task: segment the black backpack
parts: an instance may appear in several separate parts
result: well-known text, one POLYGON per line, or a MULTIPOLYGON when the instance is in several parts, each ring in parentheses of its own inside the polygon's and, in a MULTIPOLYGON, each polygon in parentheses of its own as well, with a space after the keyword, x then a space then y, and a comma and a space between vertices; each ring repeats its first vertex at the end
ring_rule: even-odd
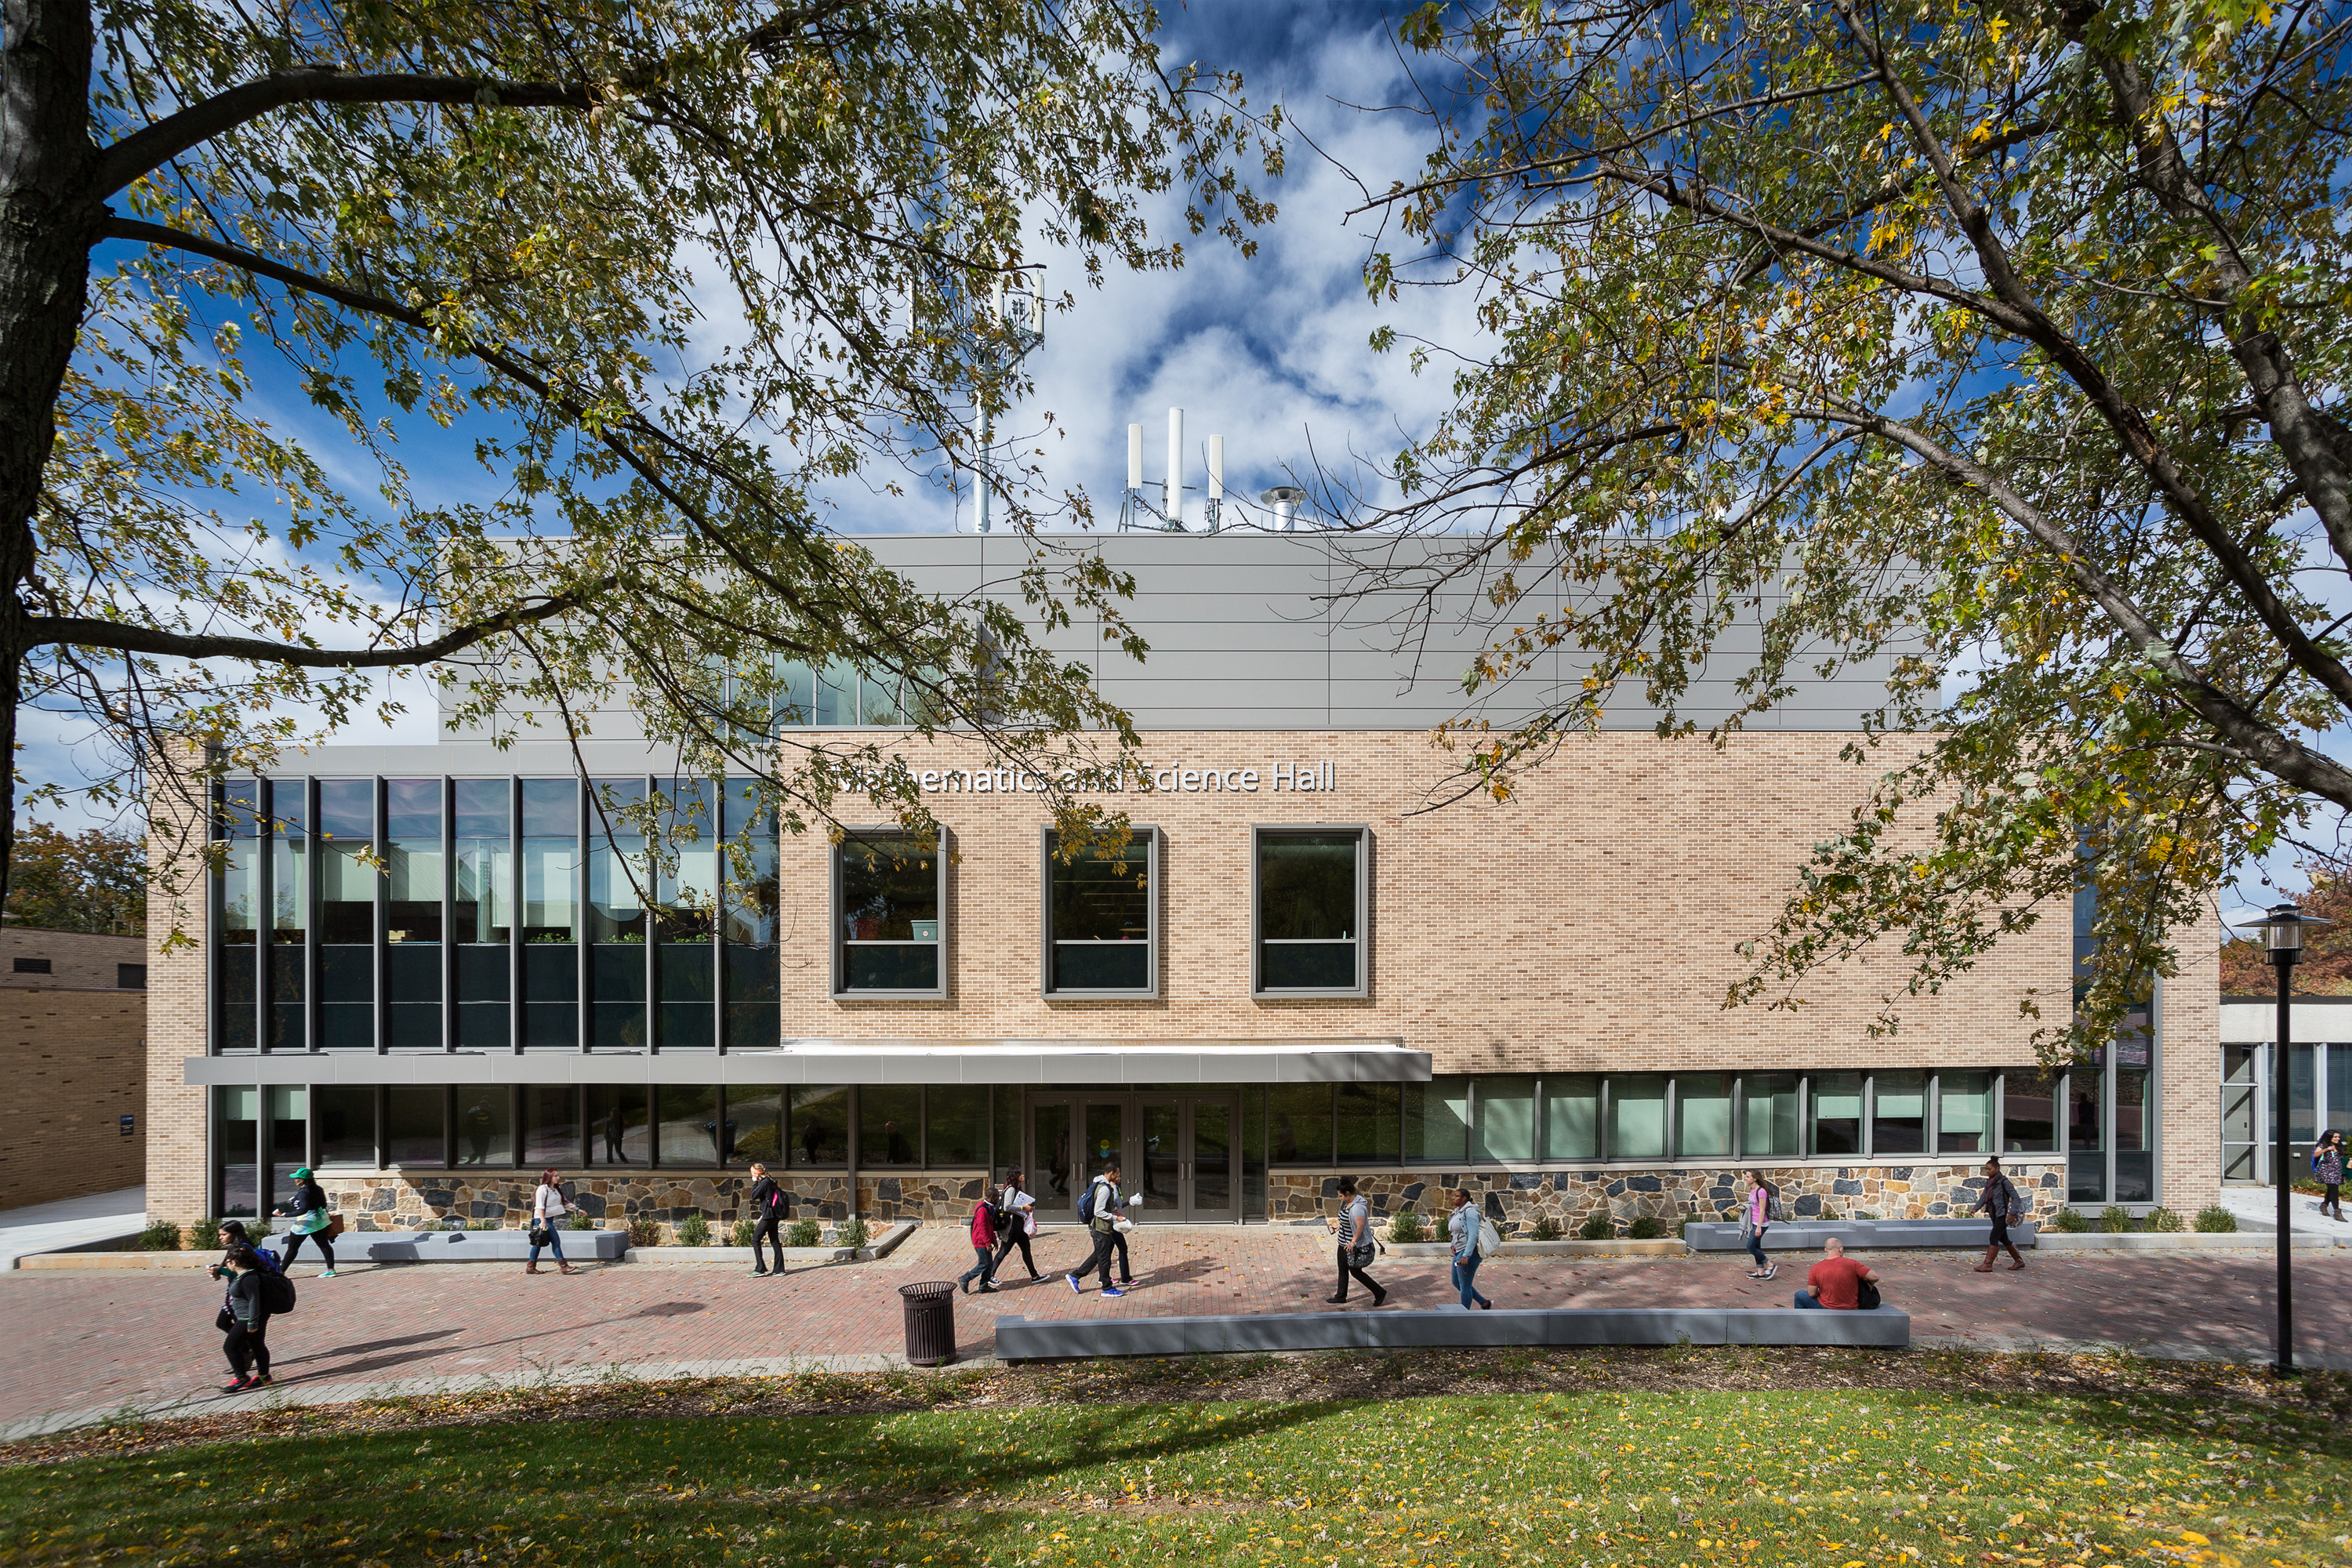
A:
POLYGON ((291 1315, 297 1309, 297 1294, 293 1281, 282 1273, 264 1271, 260 1275, 261 1281, 260 1295, 263 1303, 272 1316, 291 1315))

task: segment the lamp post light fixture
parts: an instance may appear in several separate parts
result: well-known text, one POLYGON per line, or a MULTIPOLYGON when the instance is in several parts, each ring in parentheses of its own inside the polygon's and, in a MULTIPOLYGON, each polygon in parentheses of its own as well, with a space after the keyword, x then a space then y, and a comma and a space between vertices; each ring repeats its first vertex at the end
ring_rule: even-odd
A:
POLYGON ((2293 902, 2273 905, 2261 920, 2237 922, 2242 931, 2262 931, 2267 953, 2276 975, 2276 1016, 2272 1068, 2274 1079, 2274 1143, 2277 1241, 2277 1312, 2275 1375, 2284 1378, 2297 1375, 2294 1362, 2291 1268, 2292 1226, 2291 1213, 2292 1182, 2289 1138, 2289 1047, 2291 1037, 2291 973, 2303 951, 2305 928, 2335 923, 2326 920, 2304 915, 2293 902))

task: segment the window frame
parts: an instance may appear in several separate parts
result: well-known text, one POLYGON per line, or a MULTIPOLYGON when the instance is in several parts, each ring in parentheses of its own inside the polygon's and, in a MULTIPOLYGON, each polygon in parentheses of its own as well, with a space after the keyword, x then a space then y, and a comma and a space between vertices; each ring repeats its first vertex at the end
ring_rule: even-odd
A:
POLYGON ((843 914, 845 850, 849 844, 875 837, 906 837, 906 830, 896 824, 845 827, 841 839, 829 846, 829 905, 830 996, 833 1001, 903 1000, 945 1000, 950 994, 950 958, 953 931, 948 869, 952 852, 950 833, 943 826, 933 851, 940 926, 938 984, 929 988, 845 989, 846 945, 843 914))
POLYGON ((1373 950, 1370 927, 1372 910, 1371 891, 1374 870, 1374 836, 1369 823, 1253 823, 1248 845, 1250 908, 1248 962, 1251 1000, 1326 997, 1367 998, 1370 995, 1373 950), (1358 864, 1352 942, 1356 949, 1356 981, 1348 987, 1298 987, 1267 988, 1263 982, 1262 844, 1267 837, 1318 835, 1353 834, 1357 839, 1358 864))
MULTIPOLYGON (((1160 836, 1156 825, 1130 824, 1132 836, 1145 841, 1147 889, 1146 984, 1141 987, 1056 987, 1054 983, 1054 856, 1056 830, 1050 823, 1040 827, 1039 850, 1040 943, 1039 994, 1044 998, 1083 1001, 1101 999, 1157 1000, 1160 995, 1160 836)), ((943 924, 941 943, 944 950, 946 931, 943 924)), ((941 909, 946 910, 943 889, 941 909)))

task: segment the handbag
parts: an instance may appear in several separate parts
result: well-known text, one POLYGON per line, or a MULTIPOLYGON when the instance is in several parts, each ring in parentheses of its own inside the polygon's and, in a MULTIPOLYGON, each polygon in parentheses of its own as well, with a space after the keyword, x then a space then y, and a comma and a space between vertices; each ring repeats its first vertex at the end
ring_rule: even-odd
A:
POLYGON ((542 1221, 534 1220, 528 1231, 528 1241, 531 1247, 541 1247, 549 1246, 551 1241, 551 1231, 549 1226, 542 1221))
POLYGON ((216 1313, 215 1326, 219 1331, 227 1332, 236 1326, 236 1321, 227 1308, 223 1307, 216 1313))
POLYGON ((1375 1260, 1375 1240, 1368 1234, 1357 1239, 1351 1246, 1349 1251, 1349 1263, 1352 1268, 1361 1269, 1369 1267, 1375 1260))
POLYGON ((329 1222, 323 1233, 325 1239, 331 1242, 342 1235, 345 1228, 340 1212, 331 1215, 329 1222))

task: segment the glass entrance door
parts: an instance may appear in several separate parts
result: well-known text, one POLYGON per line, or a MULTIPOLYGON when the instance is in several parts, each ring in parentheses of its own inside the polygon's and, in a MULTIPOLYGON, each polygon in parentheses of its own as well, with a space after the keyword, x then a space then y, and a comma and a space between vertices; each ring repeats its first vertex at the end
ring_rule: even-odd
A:
POLYGON ((1073 1220, 1083 1180, 1079 1173, 1080 1160, 1073 1135, 1075 1105, 1069 1098, 1031 1099, 1026 1105, 1026 1150, 1023 1163, 1040 1217, 1073 1220))
POLYGON ((1025 1168, 1041 1216, 1074 1222, 1079 1196, 1109 1158, 1117 1156, 1122 1163, 1121 1191, 1141 1199, 1130 1214, 1138 1223, 1232 1222, 1239 1220, 1238 1097, 1229 1093, 1152 1092, 1112 1095, 1078 1092, 1032 1097, 1025 1105, 1025 1168))
POLYGON ((1238 1107, 1234 1096, 1193 1096, 1188 1103, 1187 1218, 1198 1222, 1232 1222, 1239 1219, 1236 1126, 1238 1107))

